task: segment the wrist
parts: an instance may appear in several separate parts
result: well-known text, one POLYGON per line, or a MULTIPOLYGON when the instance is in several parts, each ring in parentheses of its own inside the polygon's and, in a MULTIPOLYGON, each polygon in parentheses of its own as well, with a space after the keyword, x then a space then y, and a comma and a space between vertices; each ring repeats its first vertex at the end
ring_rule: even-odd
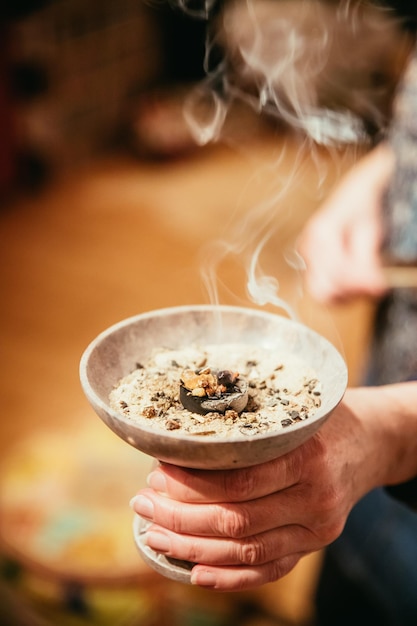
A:
POLYGON ((333 425, 338 431, 336 445, 342 448, 338 451, 342 459, 346 454, 346 442, 349 441, 349 463, 352 480, 352 495, 355 502, 372 489, 388 485, 396 485, 412 479, 417 473, 417 383, 401 383, 394 385, 349 389, 340 408, 339 417, 333 425))
POLYGON ((390 441, 385 473, 384 485, 397 485, 414 479, 417 475, 417 382, 409 382, 389 385, 378 388, 381 392, 381 399, 385 408, 382 418, 385 435, 390 441))

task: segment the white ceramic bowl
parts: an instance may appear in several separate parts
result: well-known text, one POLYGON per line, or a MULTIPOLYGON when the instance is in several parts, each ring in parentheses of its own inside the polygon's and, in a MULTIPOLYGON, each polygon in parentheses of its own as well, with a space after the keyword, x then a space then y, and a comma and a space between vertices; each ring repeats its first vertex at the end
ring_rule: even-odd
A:
POLYGON ((280 316, 255 309, 230 306, 192 305, 150 311, 119 322, 101 333, 86 349, 81 359, 80 368, 81 383, 86 396, 99 417, 123 440, 145 453, 162 461, 190 468, 211 469, 229 469, 249 466, 270 460, 291 451, 311 437, 322 425, 343 397, 347 383, 347 367, 340 354, 330 342, 304 325, 280 316), (314 369, 321 383, 321 405, 313 416, 282 429, 248 437, 243 435, 225 438, 182 435, 180 431, 161 431, 136 423, 124 415, 116 413, 109 405, 109 393, 120 379, 135 369, 135 363, 146 361, 155 347, 166 347, 177 349, 192 344, 225 343, 241 343, 298 356, 314 369))

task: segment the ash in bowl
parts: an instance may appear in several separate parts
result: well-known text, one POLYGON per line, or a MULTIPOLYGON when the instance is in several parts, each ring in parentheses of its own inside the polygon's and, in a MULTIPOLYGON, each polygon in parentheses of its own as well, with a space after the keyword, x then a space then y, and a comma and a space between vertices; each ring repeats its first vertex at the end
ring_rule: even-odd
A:
POLYGON ((306 420, 321 406, 321 386, 315 371, 301 359, 292 355, 282 355, 250 345, 218 344, 190 347, 182 350, 162 348, 154 351, 146 362, 138 363, 136 369, 120 381, 111 392, 109 400, 113 410, 135 423, 164 431, 176 431, 182 435, 198 435, 206 437, 253 436, 257 434, 283 429, 295 423, 306 420), (200 410, 202 402, 206 402, 205 410, 200 410), (224 377, 229 377, 228 388, 224 377), (240 402, 231 402, 232 396, 240 402), (188 396, 184 402, 184 393, 188 396))

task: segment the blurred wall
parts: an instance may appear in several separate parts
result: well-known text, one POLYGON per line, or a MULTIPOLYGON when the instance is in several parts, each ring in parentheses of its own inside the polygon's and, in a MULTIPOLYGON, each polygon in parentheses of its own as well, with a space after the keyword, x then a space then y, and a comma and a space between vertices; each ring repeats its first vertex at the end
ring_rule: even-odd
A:
POLYGON ((162 30, 158 21, 158 13, 150 9, 149 4, 135 0, 55 0, 51 2, 21 2, 4 10, 2 17, 2 52, 1 134, 4 138, 13 128, 13 141, 8 141, 9 160, 4 154, 1 160, 0 184, 6 185, 10 179, 10 170, 17 170, 21 184, 35 184, 55 168, 65 168, 90 158, 110 144, 116 134, 128 107, 129 100, 138 92, 145 89, 161 75, 163 68, 162 30))

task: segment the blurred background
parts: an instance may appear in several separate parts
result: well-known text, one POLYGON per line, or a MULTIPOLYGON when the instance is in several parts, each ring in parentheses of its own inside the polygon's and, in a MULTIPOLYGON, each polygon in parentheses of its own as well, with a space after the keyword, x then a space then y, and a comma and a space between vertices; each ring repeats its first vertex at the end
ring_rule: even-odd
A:
MULTIPOLYGON (((248 235, 270 233, 262 252, 262 271, 278 280, 280 296, 299 319, 333 341, 347 359, 351 385, 361 380, 374 303, 360 300, 342 307, 326 308, 312 301, 302 288, 302 274, 295 263, 294 244, 302 226, 342 174, 387 129, 394 90, 415 36, 415 23, 405 4, 383 3, 384 17, 376 32, 366 11, 354 55, 348 34, 312 88, 318 109, 337 111, 345 122, 356 121, 347 134, 324 125, 311 137, 311 123, 293 128, 294 101, 289 98, 283 115, 257 94, 259 71, 242 63, 242 46, 252 31, 243 2, 143 2, 139 0, 19 0, 0 10, 0 201, 1 357, 0 393, 2 416, 0 431, 0 623, 5 626, 108 625, 117 626, 308 626, 314 623, 314 587, 322 555, 307 556, 286 578, 251 593, 215 594, 177 584, 159 576, 142 563, 133 543, 129 500, 143 484, 153 461, 110 434, 88 406, 78 382, 78 363, 85 346, 101 331, 118 320, 155 308, 209 302, 214 290, 222 303, 255 306, 248 296, 246 266, 259 242, 248 235), (210 294, 201 274, 213 269, 216 278, 210 294)), ((318 18, 331 30, 338 2, 255 1, 261 27, 283 19, 290 35, 307 6, 303 28, 308 56, 318 18)), ((274 69, 280 57, 270 36, 265 54, 274 69)), ((287 95, 285 78, 273 86, 287 95)), ((349 3, 372 11, 373 3, 349 3)), ((283 313, 269 303, 265 308, 283 313)))

